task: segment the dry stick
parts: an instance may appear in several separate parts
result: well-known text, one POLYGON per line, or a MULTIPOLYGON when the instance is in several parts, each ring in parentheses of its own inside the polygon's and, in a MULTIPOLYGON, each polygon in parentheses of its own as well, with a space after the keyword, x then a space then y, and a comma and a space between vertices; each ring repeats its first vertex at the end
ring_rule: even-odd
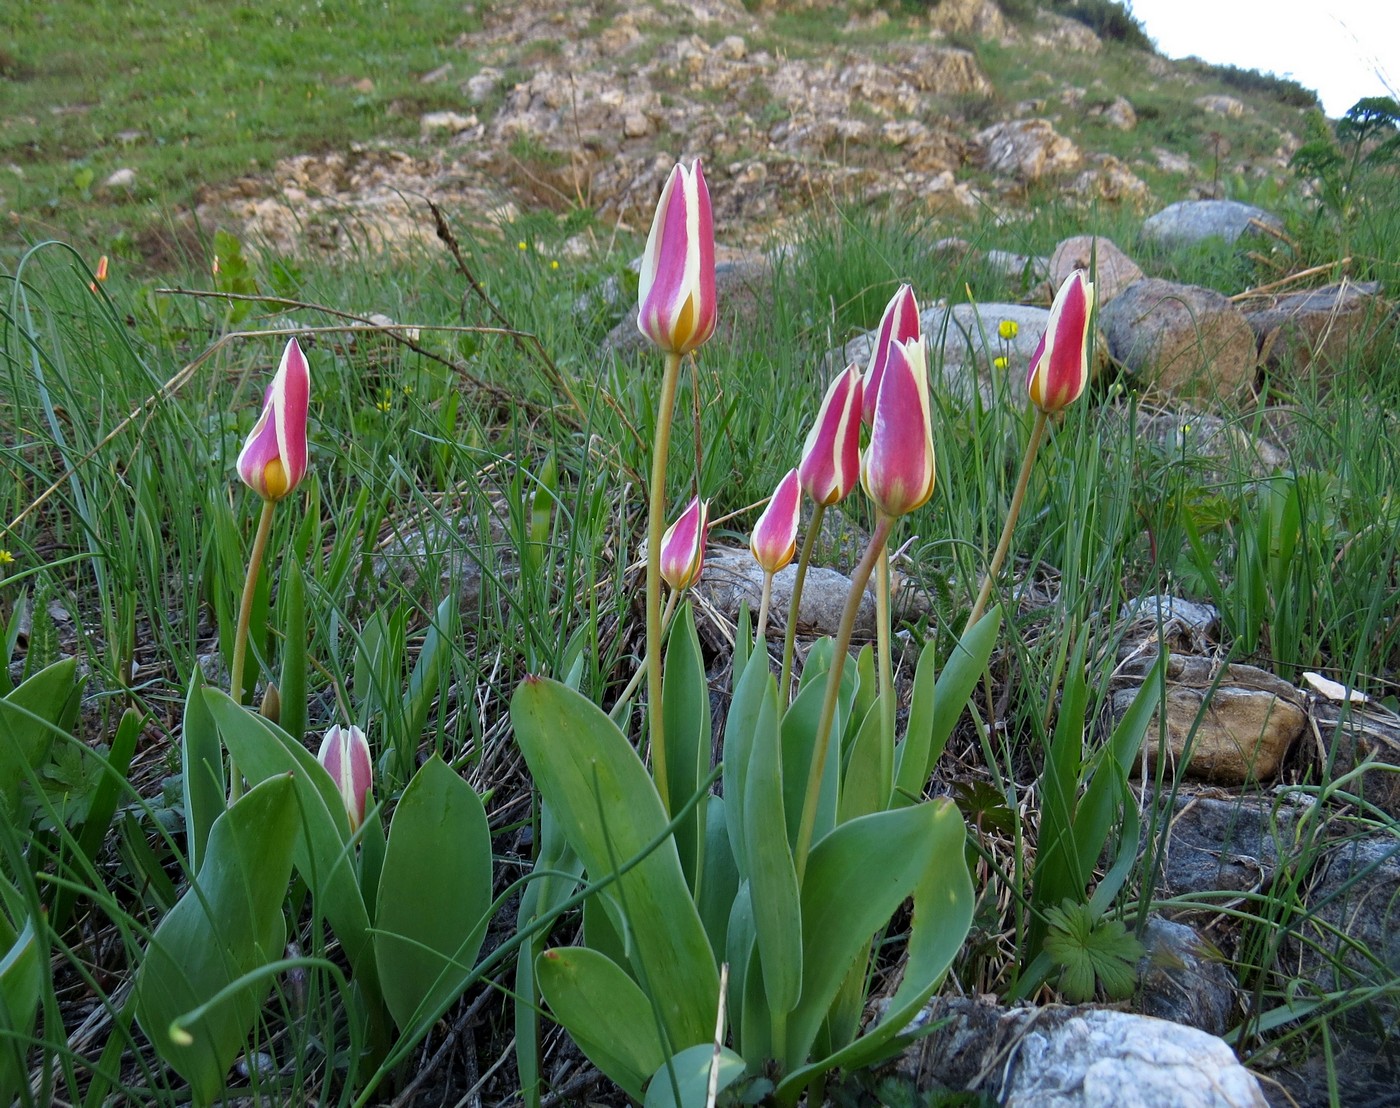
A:
POLYGON ((664 533, 666 494, 666 477, 672 419, 681 359, 679 354, 666 352, 653 453, 649 498, 648 552, 646 579, 646 608, 649 740, 652 752, 653 772, 666 814, 671 813, 664 736, 662 694, 662 626, 660 602, 660 549, 664 533))
POLYGON ((1337 261, 1309 268, 1264 285, 1248 289, 1227 298, 1233 303, 1264 295, 1284 286, 1351 264, 1352 258, 1348 256, 1337 261))
POLYGON ((1037 408, 1035 421, 1000 539, 963 633, 964 637, 978 621, 985 610, 993 585, 1007 554, 1017 518, 1022 506, 1036 455, 1048 421, 1047 413, 1037 408))

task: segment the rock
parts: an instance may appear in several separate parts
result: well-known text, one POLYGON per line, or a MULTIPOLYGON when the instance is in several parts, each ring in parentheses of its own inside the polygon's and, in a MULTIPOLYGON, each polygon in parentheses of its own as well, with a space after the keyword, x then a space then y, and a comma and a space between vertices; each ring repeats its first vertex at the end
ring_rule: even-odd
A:
MULTIPOLYGON (((1224 786, 1272 779, 1292 743, 1302 734, 1308 720, 1299 703, 1301 696, 1293 686, 1256 667, 1234 664, 1221 668, 1210 658, 1174 655, 1168 660, 1165 706, 1166 752, 1157 751, 1157 723, 1150 724, 1138 768, 1146 778, 1154 776, 1159 752, 1168 757, 1167 777, 1201 779, 1224 786)), ((1129 709, 1140 688, 1132 686, 1118 689, 1112 697, 1112 716, 1116 722, 1129 709)), ((1124 677, 1144 675, 1156 659, 1144 653, 1125 662, 1118 671, 1124 677)))
POLYGON ((1282 799, 1275 801, 1259 796, 1200 795, 1178 794, 1163 843, 1155 893, 1163 897, 1222 891, 1248 891, 1263 888, 1272 880, 1282 853, 1285 857, 1301 807, 1282 799))
POLYGON ((1134 634, 1132 629, 1124 632, 1118 657, 1125 658, 1136 652, 1150 647, 1155 654, 1158 641, 1166 642, 1172 654, 1205 653, 1210 647, 1219 631, 1219 612, 1213 605, 1199 603, 1168 595, 1153 595, 1126 602, 1121 606, 1118 617, 1120 622, 1135 624, 1140 634, 1134 634))
POLYGON ((1095 293, 1100 308, 1112 300, 1126 287, 1142 279, 1144 272, 1112 240, 1098 236, 1082 235, 1065 239, 1058 244, 1050 259, 1048 278, 1053 289, 1058 289, 1075 269, 1090 270, 1092 265, 1096 274, 1095 293))
POLYGON ((1272 367, 1283 365, 1301 372, 1316 363, 1331 369, 1342 368, 1348 353, 1374 341, 1391 322, 1391 307, 1380 297, 1381 287, 1378 282, 1355 283, 1347 282, 1318 289, 1275 296, 1262 303, 1251 301, 1243 306, 1244 315, 1257 337, 1263 362, 1272 367))
POLYGON ((485 67, 466 81, 466 91, 469 99, 473 104, 478 104, 490 98, 499 87, 503 76, 501 71, 492 67, 485 67))
POLYGON ((1310 701, 1310 715, 1317 728, 1323 763, 1329 767, 1332 781, 1364 765, 1362 772, 1347 786, 1347 790, 1400 820, 1400 719, 1388 712, 1355 704, 1348 706, 1344 713, 1342 704, 1313 697, 1310 701))
POLYGON ((1143 441, 1152 443, 1165 456, 1189 466, 1202 482, 1209 484, 1236 481, 1247 477, 1258 478, 1268 476, 1288 463, 1288 453, 1271 439, 1251 435, 1235 421, 1209 413, 1183 408, 1177 410, 1136 411, 1137 435, 1143 441))
POLYGON ((1007 279, 1019 283, 1024 289, 1029 289, 1048 278, 1050 268, 1048 259, 1042 256, 1028 255, 1008 251, 992 249, 980 255, 981 261, 990 269, 1007 279))
POLYGON ((991 0, 942 0, 929 11, 929 21, 934 29, 945 34, 958 35, 970 34, 983 39, 1002 39, 1008 34, 1008 25, 999 7, 991 0))
POLYGON ((1192 103, 1206 113, 1217 114, 1230 118, 1241 118, 1245 112, 1245 104, 1238 99, 1225 95, 1214 94, 1198 97, 1192 103))
POLYGON ((403 529, 379 544, 372 559, 372 575, 381 587, 395 586, 431 612, 444 597, 453 594, 465 621, 473 618, 478 610, 483 587, 483 561, 489 567, 492 580, 512 582, 516 571, 515 553, 506 536, 500 509, 491 513, 489 538, 483 541, 477 515, 464 516, 454 525, 449 522, 427 522, 419 529, 403 529))
POLYGON ((427 85, 437 83, 445 79, 450 76, 453 70, 453 66, 450 62, 439 66, 425 74, 419 78, 419 83, 427 85))
POLYGON ((1066 52, 1096 54, 1102 50, 1102 41, 1090 28, 1080 21, 1055 13, 1050 12, 1042 8, 1038 14, 1036 30, 1030 35, 1033 44, 1056 53, 1066 52))
POLYGON ((1233 1024, 1238 1006, 1234 979, 1221 952, 1208 945, 1192 927, 1154 915, 1149 919, 1141 938, 1146 951, 1138 966, 1138 986, 1136 1002, 1142 1014, 1200 1029, 1212 1035, 1223 1035, 1233 1024))
POLYGON ((104 187, 108 189, 124 189, 129 190, 135 186, 137 178, 136 171, 128 167, 124 167, 116 170, 107 177, 103 183, 104 187))
POLYGON ((1106 154, 1096 154, 1092 156, 1093 166, 1079 174, 1072 187, 1072 193, 1081 201, 1099 199, 1115 202, 1128 201, 1143 204, 1151 197, 1149 187, 1119 158, 1106 154))
POLYGON ((372 78, 365 77, 357 80, 351 85, 351 89, 356 92, 363 94, 368 94, 374 92, 376 87, 372 78))
MULTIPOLYGON (((763 574, 747 549, 710 545, 697 591, 722 615, 731 621, 737 619, 741 603, 747 602, 751 614, 756 615, 760 604, 763 574)), ((810 565, 805 579, 798 615, 798 633, 810 636, 833 635, 837 632, 852 583, 849 577, 833 569, 810 565)), ((796 572, 795 562, 774 576, 768 626, 773 634, 785 631, 796 572)), ((875 593, 871 585, 862 599, 854 630, 858 638, 874 638, 876 627, 875 593)))
POLYGON ((1207 398, 1235 396, 1253 383, 1258 356, 1254 333, 1240 311, 1223 295, 1213 290, 1149 277, 1126 288, 1099 312, 1099 320, 1113 357, 1134 374, 1158 388, 1177 395, 1202 396, 1207 398))
POLYGON ((728 35, 715 47, 715 52, 718 57, 733 61, 741 61, 747 57, 748 51, 745 39, 739 35, 728 35))
POLYGON ((994 173, 1011 174, 1024 183, 1034 182, 1047 175, 1078 169, 1083 161, 1082 154, 1072 141, 1056 132, 1048 119, 1026 119, 999 123, 978 132, 974 137, 974 144, 980 151, 980 160, 983 168, 994 173))
POLYGON ((1188 156, 1158 147, 1153 149, 1151 153, 1159 169, 1165 172, 1185 175, 1191 173, 1194 168, 1188 156))
POLYGON ((1060 1007, 1003 1009, 990 1000, 939 997, 931 1001, 914 1023, 933 1029, 897 1059, 896 1072, 925 1092, 936 1089, 971 1090, 1010 1108, 1267 1108, 1256 1080, 1222 1040, 1201 1030, 1155 1018, 1118 1011, 1060 1007))
POLYGON ((472 130, 480 126, 478 117, 474 114, 464 116, 450 111, 441 111, 423 114, 420 118, 420 132, 425 136, 440 132, 454 135, 472 130))
POLYGON ((1263 229, 1282 231, 1283 225, 1279 217, 1263 209, 1236 201, 1211 199, 1179 201, 1170 205, 1148 218, 1143 224, 1142 235, 1147 240, 1171 247, 1193 244, 1212 238, 1219 238, 1233 243, 1246 233, 1257 233, 1263 229))
POLYGON ((1130 102, 1122 96, 1118 96, 1109 102, 1103 102, 1090 106, 1088 113, 1091 117, 1101 119, 1106 125, 1122 131, 1131 131, 1137 126, 1137 116, 1130 102))
POLYGON ((623 132, 626 138, 641 138, 650 133, 652 129, 650 120, 644 112, 634 111, 625 115, 623 123, 623 132))

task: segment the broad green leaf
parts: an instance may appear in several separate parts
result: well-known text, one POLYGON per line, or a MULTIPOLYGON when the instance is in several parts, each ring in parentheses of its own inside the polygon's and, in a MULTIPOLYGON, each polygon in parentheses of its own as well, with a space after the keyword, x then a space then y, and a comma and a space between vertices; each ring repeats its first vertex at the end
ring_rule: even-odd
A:
MULTIPOLYGON (((790 842, 795 843, 800 826, 817 735, 817 727, 825 691, 825 681, 805 684, 781 719, 781 730, 784 807, 790 842)), ((813 827, 813 841, 818 840, 835 826, 842 760, 840 742, 853 685, 846 671, 833 721, 819 795, 817 815, 813 827)))
POLYGON ((706 802, 705 839, 705 863, 697 903, 713 951, 724 950, 729 916, 739 882, 739 874, 729 837, 729 813, 725 798, 711 795, 706 802))
POLYGON ((699 1044, 681 1051, 658 1069, 647 1086, 644 1108, 707 1108, 712 1067, 716 1069, 715 1089, 722 1091, 744 1074, 746 1067, 745 1060, 726 1047, 720 1047, 718 1052, 712 1044, 699 1044), (680 1100, 675 1100, 678 1089, 680 1100))
POLYGON ((905 737, 896 752, 895 805, 915 803, 912 798, 921 797, 928 779, 990 658, 1000 628, 1001 608, 995 607, 984 615, 960 640, 936 680, 932 681, 934 658, 932 649, 925 646, 916 669, 915 685, 905 737))
POLYGON ((191 871, 198 872, 213 822, 226 808, 226 786, 223 751, 218 732, 204 697, 205 684, 200 670, 196 666, 192 672, 184 708, 181 737, 182 787, 186 818, 186 854, 191 871))
POLYGON ((666 1052, 656 1026, 655 1015, 645 993, 614 961, 589 948, 569 947, 543 951, 536 962, 535 970, 541 991, 557 1021, 568 1030, 581 1050, 604 1074, 635 1099, 641 1099, 646 1078, 665 1060, 666 1052))
MULTIPOLYGON (((26 1040, 33 1031, 43 985, 46 951, 40 944, 32 916, 17 935, 5 935, 10 944, 0 957, 0 1102, 9 1103, 20 1095, 20 1090, 28 1088, 28 1069, 25 1062, 28 1053, 26 1040)), ((7 920, 3 929, 11 932, 7 920)))
MULTIPOLYGON (((742 880, 732 903, 726 936, 725 959, 729 965, 727 1009, 733 1038, 751 1057, 767 1057, 767 1052, 750 1051, 743 1016, 747 974, 752 963, 756 974, 761 974, 754 960, 756 947, 755 929, 748 880, 742 880)), ((761 1032, 766 1042, 769 1033, 768 1021, 765 1015, 761 1032)))
POLYGON ((784 785, 777 710, 777 688, 772 676, 764 672, 766 695, 755 726, 743 806, 749 887, 767 1002, 774 1015, 785 1016, 797 1002, 802 982, 801 921, 798 884, 783 811, 784 785))
POLYGON ((415 750, 426 728, 428 712, 447 671, 451 656, 451 644, 455 637, 456 613, 456 596, 450 595, 441 601, 424 637, 423 644, 403 695, 404 739, 415 750))
POLYGON ((281 707, 278 723, 286 733, 299 742, 304 741, 307 725, 307 696, 306 673, 307 635, 304 572, 301 563, 294 559, 284 559, 277 607, 283 612, 283 642, 281 674, 279 684, 281 707))
POLYGON ((27 776, 24 767, 36 772, 48 759, 56 732, 71 733, 77 714, 82 683, 76 676, 76 659, 69 658, 51 664, 22 683, 0 701, 0 814, 17 812, 21 785, 27 776))
POLYGON ((837 1066, 847 1070, 865 1067, 889 1057, 903 1045, 899 1037, 940 984, 966 937, 971 925, 975 899, 972 883, 964 858, 965 824, 955 806, 945 799, 923 803, 915 808, 898 810, 900 814, 922 812, 927 823, 928 863, 913 888, 913 913, 903 979, 894 996, 886 1004, 879 1023, 836 1053, 788 1076, 783 1086, 799 1088, 815 1075, 837 1066))
MULTIPOLYGON (((961 818, 951 805, 930 803, 865 816, 837 827, 812 848, 801 890, 803 969, 801 998, 790 1019, 785 1057, 786 1068, 792 1070, 806 1062, 819 1029, 853 961, 926 876, 936 848, 946 846, 951 836, 939 833, 943 823, 954 820, 959 836, 962 832, 961 818)), ((964 867, 960 837, 954 861, 964 867)))
POLYGON ((631 916, 635 958, 659 1005, 671 1044, 677 1047, 708 1041, 713 1032, 718 990, 718 970, 701 920, 690 895, 672 837, 642 856, 664 830, 668 822, 654 784, 630 743, 606 715, 583 696, 547 678, 527 678, 512 696, 511 717, 518 742, 544 799, 553 809, 592 880, 599 880, 641 857, 609 890, 631 916))
POLYGON ((348 817, 338 791, 328 773, 305 747, 262 717, 239 706, 221 691, 205 688, 204 699, 219 734, 239 768, 251 783, 290 773, 296 791, 300 825, 292 843, 294 865, 318 901, 319 908, 335 932, 356 972, 373 978, 376 970, 370 948, 370 918, 355 871, 348 817))
POLYGON ((867 710, 862 724, 856 732, 844 775, 838 806, 838 823, 844 823, 863 815, 882 810, 889 806, 891 784, 885 772, 884 756, 887 738, 884 732, 883 705, 878 699, 867 710))
MULTIPOLYGON (((711 749, 709 691, 691 604, 686 601, 673 620, 667 644, 663 685, 663 725, 666 747, 669 802, 666 809, 673 813, 678 812, 694 794, 709 770, 711 749)), ((683 869, 692 892, 697 889, 703 873, 703 845, 705 805, 701 803, 675 830, 675 840, 683 869)))
POLYGON ((380 883, 373 941, 385 1001, 399 1028, 405 1032, 433 1019, 466 988, 489 918, 492 890, 490 832, 482 802, 470 785, 434 755, 415 774, 394 811, 380 883))
POLYGON ((245 1044, 271 980, 257 976, 214 1003, 217 994, 281 956, 286 938, 282 909, 289 882, 297 818, 295 790, 289 777, 278 777, 257 785, 213 823, 203 864, 192 886, 158 925, 134 983, 138 1022, 164 1059, 189 1082, 195 1100, 209 1104, 222 1088, 226 1072, 245 1044), (205 1003, 211 1005, 195 1019, 185 1018, 205 1003))
POLYGON ((843 745, 848 751, 853 747, 859 729, 863 724, 871 707, 876 703, 879 693, 873 646, 867 643, 858 654, 855 667, 855 688, 851 705, 846 741, 843 745))
MULTIPOLYGON (((770 676, 766 653, 754 652, 745 668, 734 672, 734 689, 725 724, 722 758, 723 789, 725 797, 744 797, 751 749, 759 715, 767 700, 770 676)), ((742 805, 737 803, 730 822, 729 834, 733 855, 741 877, 747 875, 747 852, 742 805)))

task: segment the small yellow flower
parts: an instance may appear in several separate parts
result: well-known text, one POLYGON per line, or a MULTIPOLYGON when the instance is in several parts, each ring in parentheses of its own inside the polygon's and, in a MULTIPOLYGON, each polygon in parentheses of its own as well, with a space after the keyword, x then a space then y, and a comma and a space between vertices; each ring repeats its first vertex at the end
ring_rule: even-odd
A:
POLYGON ((1013 320, 1002 320, 998 327, 998 335, 1004 340, 1009 341, 1017 337, 1019 329, 1018 324, 1013 320))
POLYGON ((555 259, 550 261, 550 268, 553 270, 558 270, 560 267, 559 260, 555 259))
POLYGON ((1007 357, 1003 356, 997 356, 992 363, 997 370, 1005 371, 1009 366, 1009 361, 1007 357))
POLYGON ((414 389, 412 385, 406 385, 408 384, 402 386, 401 391, 405 397, 409 397, 413 395, 414 389))
POLYGON ((528 245, 523 239, 517 243, 517 249, 521 251, 525 251, 528 249, 528 245))
POLYGON ((12 564, 15 560, 13 555, 8 549, 0 548, 0 566, 12 564))
POLYGON ((384 389, 382 399, 376 403, 376 408, 383 413, 387 413, 391 410, 393 401, 393 395, 391 389, 384 389))

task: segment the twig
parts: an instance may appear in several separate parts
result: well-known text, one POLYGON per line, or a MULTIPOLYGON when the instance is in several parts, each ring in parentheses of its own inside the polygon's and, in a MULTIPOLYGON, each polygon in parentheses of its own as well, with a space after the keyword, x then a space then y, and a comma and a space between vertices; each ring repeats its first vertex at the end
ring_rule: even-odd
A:
POLYGON ((584 1092, 597 1084, 601 1076, 597 1069, 589 1066, 573 1076, 567 1083, 541 1100, 540 1108, 555 1108, 559 1105, 576 1099, 584 1092))
POLYGON ((442 1043, 425 1065, 420 1068, 406 1087, 392 1103, 391 1108, 401 1108, 409 1103, 413 1095, 424 1082, 436 1069, 455 1044, 460 1034, 474 1023, 487 1001, 495 997, 494 988, 500 988, 504 980, 503 976, 490 983, 492 987, 484 988, 481 992, 456 1020, 442 1043))
POLYGON ((1264 285, 1248 289, 1228 297, 1232 303, 1265 295, 1281 287, 1351 264, 1352 258, 1348 256, 1337 261, 1309 268, 1264 285))

